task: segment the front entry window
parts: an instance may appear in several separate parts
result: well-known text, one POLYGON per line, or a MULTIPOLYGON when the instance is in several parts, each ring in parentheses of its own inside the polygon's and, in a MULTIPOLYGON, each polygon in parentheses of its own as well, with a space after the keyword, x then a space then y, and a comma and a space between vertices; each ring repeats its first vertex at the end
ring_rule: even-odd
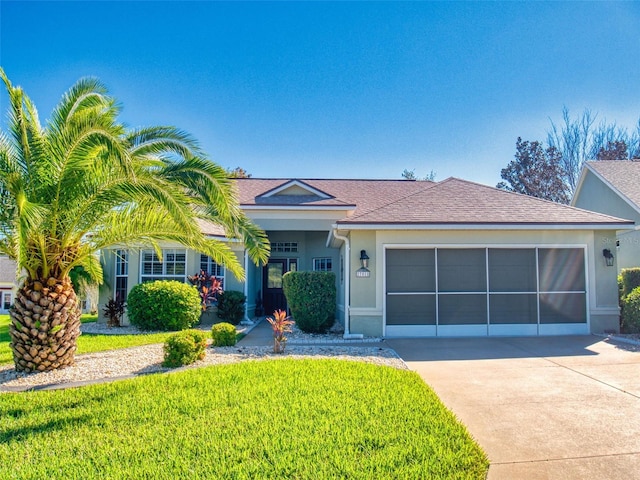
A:
POLYGON ((282 288, 282 278, 284 274, 284 263, 269 263, 267 267, 268 271, 267 282, 267 288, 272 289, 278 289, 282 288))
POLYGON ((271 258, 264 269, 263 286, 263 301, 266 315, 271 315, 276 310, 287 310, 286 300, 283 289, 283 278, 284 274, 290 271, 297 271, 298 259, 277 259, 271 258))

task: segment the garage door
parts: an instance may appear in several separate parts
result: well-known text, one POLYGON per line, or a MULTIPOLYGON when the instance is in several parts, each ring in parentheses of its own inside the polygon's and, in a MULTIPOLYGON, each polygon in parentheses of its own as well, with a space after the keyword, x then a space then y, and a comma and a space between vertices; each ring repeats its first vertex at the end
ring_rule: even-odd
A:
POLYGON ((584 248, 413 248, 409 249, 387 248, 385 252, 385 336, 456 336, 584 334, 588 333, 586 300, 585 257, 584 248))

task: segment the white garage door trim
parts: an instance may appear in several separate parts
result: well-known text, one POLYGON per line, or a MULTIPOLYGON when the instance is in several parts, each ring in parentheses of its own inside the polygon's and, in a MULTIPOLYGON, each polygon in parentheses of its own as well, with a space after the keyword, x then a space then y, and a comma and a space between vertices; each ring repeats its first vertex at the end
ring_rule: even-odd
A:
POLYGON ((463 336, 525 336, 548 335, 586 334, 590 332, 589 286, 589 274, 587 244, 508 244, 383 244, 382 280, 383 326, 383 335, 387 337, 427 337, 440 336, 444 337, 463 336), (486 313, 488 321, 484 324, 458 325, 439 325, 438 298, 442 296, 455 293, 439 292, 437 285, 434 293, 402 293, 398 295, 434 295, 436 300, 435 325, 387 325, 387 298, 394 295, 394 292, 387 292, 387 250, 409 250, 434 250, 435 260, 435 274, 438 279, 437 264, 437 249, 484 249, 486 257, 485 269, 487 277, 486 291, 478 292, 464 292, 468 295, 473 294, 486 295, 487 308, 486 313), (513 292, 491 292, 489 284, 489 249, 535 249, 536 291, 517 293, 527 295, 536 295, 537 324, 490 324, 491 313, 489 303, 491 295, 507 295, 513 292), (554 290, 552 294, 574 293, 584 295, 586 322, 545 324, 540 322, 540 296, 550 292, 540 291, 540 268, 539 264, 540 254, 539 249, 581 249, 583 253, 585 290, 566 292, 554 290))

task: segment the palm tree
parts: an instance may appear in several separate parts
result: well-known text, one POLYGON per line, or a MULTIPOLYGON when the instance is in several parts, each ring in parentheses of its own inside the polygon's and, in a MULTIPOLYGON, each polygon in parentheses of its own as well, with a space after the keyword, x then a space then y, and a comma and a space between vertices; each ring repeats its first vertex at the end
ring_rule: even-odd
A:
POLYGON ((160 241, 172 241, 208 255, 242 280, 244 272, 236 257, 225 243, 206 238, 197 226, 196 218, 223 225, 229 237, 242 239, 251 259, 257 264, 266 262, 269 252, 266 235, 245 216, 239 206, 233 181, 227 178, 225 170, 207 159, 189 135, 173 127, 127 128, 118 120, 119 106, 99 81, 92 78, 81 79, 64 95, 44 127, 40 125, 36 109, 22 89, 12 85, 1 67, 0 74, 9 95, 8 133, 0 132, 0 251, 14 259, 26 276, 18 291, 11 311, 10 336, 16 369, 22 371, 46 371, 73 364, 77 338, 80 333, 80 308, 69 275, 73 267, 82 267, 95 281, 102 281, 102 270, 96 253, 109 246, 150 244, 161 256, 160 241))

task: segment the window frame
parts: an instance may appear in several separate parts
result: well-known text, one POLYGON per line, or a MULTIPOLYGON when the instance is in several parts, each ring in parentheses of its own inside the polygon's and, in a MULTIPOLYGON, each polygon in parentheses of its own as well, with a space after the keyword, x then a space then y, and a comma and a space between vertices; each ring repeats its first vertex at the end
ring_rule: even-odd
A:
POLYGON ((154 249, 145 249, 140 251, 140 273, 139 275, 140 283, 159 280, 174 280, 186 283, 187 279, 187 274, 188 254, 186 249, 182 248, 162 248, 162 261, 160 261, 154 249), (173 269, 183 263, 183 274, 177 274, 173 273, 169 274, 167 272, 169 265, 173 265, 173 269), (174 259, 171 263, 168 260, 171 254, 176 255, 184 255, 184 262, 178 262, 174 259), (151 264, 151 273, 144 273, 145 264, 151 264), (161 273, 154 273, 154 267, 161 264, 161 273), (150 261, 145 260, 146 254, 151 254, 152 256, 150 261))
POLYGON ((128 293, 128 268, 130 252, 126 249, 116 249, 114 253, 115 257, 114 267, 115 271, 114 276, 115 280, 114 284, 113 299, 117 300, 120 292, 123 292, 121 300, 126 301, 128 293))
POLYGON ((327 272, 333 272, 333 257, 312 257, 312 271, 327 272), (328 268, 326 267, 328 262, 328 268))
POLYGON ((200 270, 204 270, 208 275, 212 275, 216 277, 221 283, 221 287, 224 289, 225 278, 226 270, 224 266, 216 262, 210 257, 206 255, 201 253, 199 265, 200 265, 200 270), (215 267, 216 272, 212 271, 215 267), (204 265, 207 268, 203 268, 204 265))

